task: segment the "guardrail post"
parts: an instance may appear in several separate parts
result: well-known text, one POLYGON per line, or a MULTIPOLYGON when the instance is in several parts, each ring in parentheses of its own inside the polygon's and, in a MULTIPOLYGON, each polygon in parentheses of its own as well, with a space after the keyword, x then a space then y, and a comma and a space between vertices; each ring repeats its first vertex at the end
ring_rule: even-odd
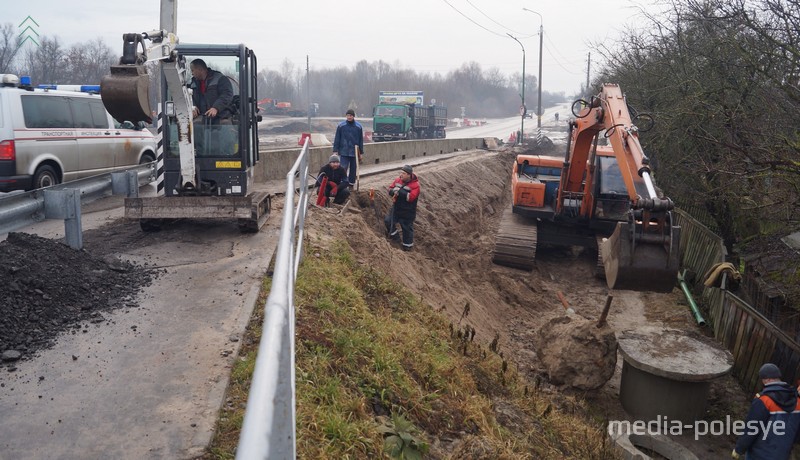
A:
POLYGON ((111 173, 112 185, 112 195, 124 195, 130 198, 138 198, 139 185, 138 172, 135 170, 126 170, 128 171, 116 172, 111 173))
POLYGON ((64 219, 65 227, 65 239, 67 244, 71 247, 78 250, 82 249, 81 206, 81 189, 72 189, 50 190, 43 190, 45 217, 47 219, 64 219))

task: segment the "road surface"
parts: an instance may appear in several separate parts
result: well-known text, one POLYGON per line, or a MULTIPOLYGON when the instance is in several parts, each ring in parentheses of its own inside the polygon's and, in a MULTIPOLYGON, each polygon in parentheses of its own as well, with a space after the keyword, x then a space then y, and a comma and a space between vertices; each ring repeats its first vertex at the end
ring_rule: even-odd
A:
MULTIPOLYGON (((481 121, 481 125, 447 128, 447 138, 469 138, 496 137, 507 143, 511 134, 519 131, 521 124, 521 116, 510 117, 498 119, 476 120, 481 121)), ((555 142, 566 140, 566 121, 570 116, 570 110, 571 102, 559 104, 550 108, 545 109, 542 118, 542 128, 543 134, 549 137, 555 142), (555 120, 555 113, 559 113, 559 121, 555 120)), ((525 137, 535 138, 537 130, 537 118, 525 118, 524 123, 525 137)))

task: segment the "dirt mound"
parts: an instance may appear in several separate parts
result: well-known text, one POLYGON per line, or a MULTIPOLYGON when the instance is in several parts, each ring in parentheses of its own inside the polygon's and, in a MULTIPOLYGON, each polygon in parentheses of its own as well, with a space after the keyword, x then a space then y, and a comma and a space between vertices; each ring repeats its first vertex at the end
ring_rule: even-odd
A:
POLYGON ((75 250, 57 241, 21 233, 10 233, 6 241, 0 242, 0 260, 4 261, 0 273, 0 280, 4 293, 0 301, 0 352, 3 356, 3 361, 13 368, 13 362, 21 358, 30 358, 35 352, 51 345, 59 333, 69 330, 81 330, 83 321, 95 323, 105 321, 101 312, 124 307, 136 307, 136 295, 141 288, 151 283, 155 273, 112 257, 99 258, 87 252, 75 250))
POLYGON ((551 382, 557 385, 562 385, 581 390, 593 390, 602 387, 614 374, 617 358, 617 341, 614 333, 607 325, 598 329, 595 321, 590 321, 573 314, 554 318, 545 324, 538 332, 538 341, 537 354, 546 370, 551 382))
POLYGON ((533 155, 542 155, 561 156, 564 152, 562 146, 556 146, 550 138, 544 135, 542 138, 537 140, 535 137, 532 139, 528 140, 523 153, 533 155))

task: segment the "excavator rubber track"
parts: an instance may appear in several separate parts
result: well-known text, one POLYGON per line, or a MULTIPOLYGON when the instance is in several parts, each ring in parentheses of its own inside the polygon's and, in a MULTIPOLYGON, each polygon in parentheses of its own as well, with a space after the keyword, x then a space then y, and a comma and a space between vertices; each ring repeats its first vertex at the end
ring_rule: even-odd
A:
POLYGON ((496 236, 495 247, 492 259, 493 263, 500 265, 527 270, 533 270, 537 245, 537 220, 524 217, 516 214, 509 208, 504 211, 496 236))

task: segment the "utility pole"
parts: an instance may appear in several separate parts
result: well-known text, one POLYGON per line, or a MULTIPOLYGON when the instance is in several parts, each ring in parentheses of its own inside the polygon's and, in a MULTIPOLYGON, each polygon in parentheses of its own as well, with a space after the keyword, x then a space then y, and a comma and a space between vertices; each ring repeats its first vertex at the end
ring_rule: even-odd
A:
POLYGON ((312 131, 311 122, 310 88, 309 67, 309 57, 307 54, 306 78, 306 98, 307 102, 306 105, 308 120, 308 131, 310 136, 312 131))
POLYGON ((525 100, 525 49, 521 42, 515 37, 510 34, 506 34, 514 40, 521 46, 523 55, 522 76, 521 98, 522 104, 520 109, 521 121, 521 125, 520 134, 518 137, 517 142, 518 146, 523 144, 524 132, 524 121, 526 113, 525 100))
POLYGON ((586 82, 586 86, 585 93, 588 94, 589 92, 590 77, 591 59, 591 52, 588 53, 587 65, 586 82))
POLYGON ((537 121, 537 127, 540 131, 541 126, 542 112, 542 62, 543 40, 543 25, 540 21, 539 35, 540 39, 539 59, 538 94, 537 121))
POLYGON ((538 133, 537 134, 537 139, 540 140, 541 136, 542 101, 542 69, 543 35, 543 18, 541 14, 535 11, 525 8, 521 8, 525 11, 538 15, 540 19, 539 35, 540 39, 539 48, 539 65, 538 88, 537 122, 538 133))

